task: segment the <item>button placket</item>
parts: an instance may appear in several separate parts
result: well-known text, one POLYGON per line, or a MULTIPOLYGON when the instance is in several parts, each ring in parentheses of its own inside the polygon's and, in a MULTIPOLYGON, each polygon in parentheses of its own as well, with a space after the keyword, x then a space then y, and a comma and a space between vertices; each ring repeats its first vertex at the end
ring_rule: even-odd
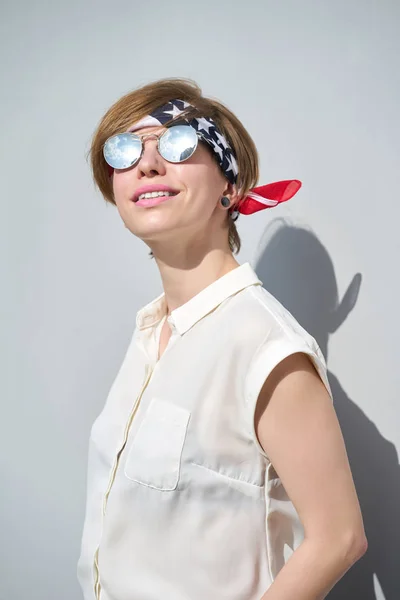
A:
MULTIPOLYGON (((108 498, 112 488, 121 455, 125 447, 132 422, 140 403, 142 397, 145 390, 148 385, 154 370, 150 364, 146 364, 144 377, 142 387, 127 422, 124 435, 123 444, 118 452, 112 469, 111 476, 107 490, 103 499, 103 517, 105 516, 108 498)), ((95 577, 94 589, 96 600, 100 600, 101 589, 99 565, 98 561, 99 555, 99 550, 100 546, 98 546, 95 553, 93 567, 94 565, 95 577)))

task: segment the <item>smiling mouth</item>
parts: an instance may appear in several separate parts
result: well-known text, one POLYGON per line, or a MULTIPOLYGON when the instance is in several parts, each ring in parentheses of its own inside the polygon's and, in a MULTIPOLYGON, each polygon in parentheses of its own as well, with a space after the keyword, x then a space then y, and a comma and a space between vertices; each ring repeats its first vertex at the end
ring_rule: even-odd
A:
POLYGON ((174 193, 153 196, 147 197, 143 197, 139 199, 135 202, 139 207, 151 207, 165 202, 169 199, 178 195, 180 193, 178 192, 174 193))
POLYGON ((157 192, 147 193, 143 195, 138 196, 134 201, 135 203, 139 201, 147 200, 153 200, 159 198, 171 197, 175 196, 180 192, 161 191, 157 192))

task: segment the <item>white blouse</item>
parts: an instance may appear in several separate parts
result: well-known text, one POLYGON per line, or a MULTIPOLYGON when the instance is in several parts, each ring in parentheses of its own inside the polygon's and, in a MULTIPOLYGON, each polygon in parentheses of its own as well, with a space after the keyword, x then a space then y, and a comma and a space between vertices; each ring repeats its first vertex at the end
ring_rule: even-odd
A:
POLYGON ((288 355, 302 351, 310 356, 331 397, 324 357, 314 338, 305 331, 295 319, 262 285, 248 261, 224 275, 172 312, 168 319, 172 334, 161 358, 157 361, 160 330, 167 315, 164 293, 138 311, 135 330, 120 369, 111 388, 104 407, 92 427, 89 446, 86 513, 77 572, 85 600, 260 600, 288 558, 304 538, 304 530, 294 507, 255 434, 254 413, 259 391, 272 369, 288 355))

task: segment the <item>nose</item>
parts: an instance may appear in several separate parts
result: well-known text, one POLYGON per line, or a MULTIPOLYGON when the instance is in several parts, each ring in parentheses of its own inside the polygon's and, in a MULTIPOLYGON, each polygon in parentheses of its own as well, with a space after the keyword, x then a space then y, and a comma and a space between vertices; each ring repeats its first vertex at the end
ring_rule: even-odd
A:
POLYGON ((143 147, 143 152, 137 166, 139 178, 146 177, 153 177, 159 175, 164 175, 166 166, 163 159, 157 149, 158 139, 156 135, 149 134, 142 139, 143 147))

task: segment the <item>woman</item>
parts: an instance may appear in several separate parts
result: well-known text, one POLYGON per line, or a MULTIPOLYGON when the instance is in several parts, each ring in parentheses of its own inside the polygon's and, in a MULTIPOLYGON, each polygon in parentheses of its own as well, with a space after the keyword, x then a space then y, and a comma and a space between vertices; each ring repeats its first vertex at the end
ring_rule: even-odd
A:
POLYGON ((265 288, 248 262, 240 265, 232 255, 241 248, 235 222, 239 214, 250 214, 289 199, 302 185, 296 179, 254 188, 259 176, 256 146, 239 120, 221 103, 204 97, 194 81, 167 79, 151 83, 122 97, 104 115, 93 138, 90 157, 95 181, 106 200, 115 204, 126 227, 148 245, 160 271, 164 292, 137 312, 135 329, 122 365, 102 411, 92 427, 89 450, 87 507, 78 572, 85 600, 222 600, 320 600, 365 552, 367 546, 359 504, 334 408, 323 356, 315 340, 265 288))

